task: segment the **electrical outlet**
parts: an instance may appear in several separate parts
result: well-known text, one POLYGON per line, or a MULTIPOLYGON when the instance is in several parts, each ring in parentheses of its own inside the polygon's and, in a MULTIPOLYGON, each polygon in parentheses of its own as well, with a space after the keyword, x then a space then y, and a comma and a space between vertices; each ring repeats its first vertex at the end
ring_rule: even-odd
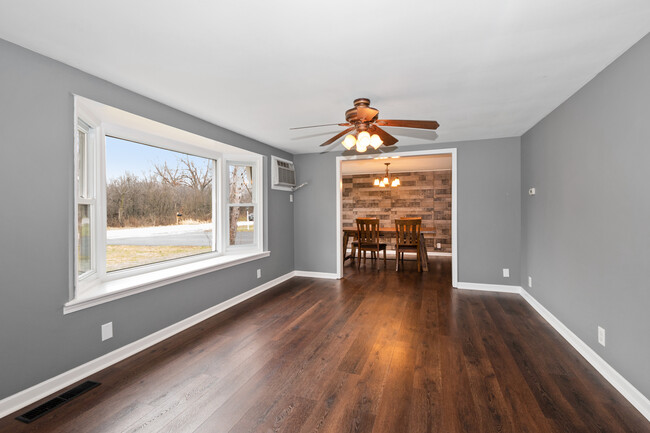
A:
POLYGON ((101 327, 101 335, 102 341, 104 341, 113 337, 113 326, 112 322, 108 322, 110 323, 103 324, 101 327))
POLYGON ((504 268, 503 271, 503 277, 505 278, 509 278, 510 276, 509 270, 508 268, 504 268))
POLYGON ((441 243, 437 243, 437 244, 436 248, 439 249, 441 249, 441 243))
POLYGON ((530 196, 532 196, 536 194, 536 190, 533 186, 533 188, 530 188, 528 192, 530 196))
POLYGON ((528 287, 531 288, 532 288, 532 277, 530 276, 528 276, 528 287))
POLYGON ((603 346, 607 345, 606 344, 605 339, 606 341, 606 334, 605 329, 599 326, 598 327, 598 342, 603 346))
POLYGON ((293 194, 290 194, 289 196, 290 202, 293 202, 294 200, 293 194))
POLYGON ((257 277, 258 279, 261 278, 261 269, 257 269, 257 277))

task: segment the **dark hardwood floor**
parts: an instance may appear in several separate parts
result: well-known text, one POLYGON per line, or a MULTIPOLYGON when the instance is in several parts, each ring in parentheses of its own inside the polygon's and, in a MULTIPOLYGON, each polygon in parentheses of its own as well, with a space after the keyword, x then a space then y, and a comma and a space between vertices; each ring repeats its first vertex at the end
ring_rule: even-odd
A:
POLYGON ((415 262, 407 262, 406 271, 394 272, 394 265, 362 265, 360 270, 346 263, 343 281, 295 278, 88 378, 103 384, 27 426, 13 419, 18 413, 0 420, 0 432, 316 432, 650 432, 650 423, 627 402, 518 295, 450 289, 450 258, 430 259, 430 273, 415 273, 415 262))

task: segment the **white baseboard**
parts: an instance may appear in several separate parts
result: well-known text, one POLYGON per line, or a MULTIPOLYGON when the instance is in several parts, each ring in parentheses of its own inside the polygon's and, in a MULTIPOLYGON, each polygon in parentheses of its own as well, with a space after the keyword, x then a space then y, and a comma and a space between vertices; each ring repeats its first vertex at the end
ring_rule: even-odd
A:
POLYGON ((446 257, 452 257, 452 253, 448 252, 437 252, 433 251, 435 252, 427 252, 427 256, 430 257, 435 257, 439 256, 446 257))
POLYGON ((470 290, 490 291, 495 292, 509 293, 513 293, 520 294, 522 289, 520 286, 501 285, 491 284, 476 283, 462 282, 458 282, 455 287, 459 289, 470 290))
POLYGON ((302 277, 307 277, 323 279, 338 279, 338 277, 336 273, 313 272, 311 271, 301 271, 297 270, 293 272, 294 277, 295 276, 302 277))
POLYGON ((205 310, 174 324, 86 363, 15 394, 0 400, 0 418, 8 415, 93 374, 143 350, 229 308, 273 287, 293 277, 295 272, 290 272, 286 274, 205 310))
POLYGON ((602 358, 549 311, 543 306, 524 289, 521 288, 521 296, 573 347, 580 353, 584 359, 588 362, 634 406, 644 417, 650 421, 650 400, 646 397, 621 375, 602 358))

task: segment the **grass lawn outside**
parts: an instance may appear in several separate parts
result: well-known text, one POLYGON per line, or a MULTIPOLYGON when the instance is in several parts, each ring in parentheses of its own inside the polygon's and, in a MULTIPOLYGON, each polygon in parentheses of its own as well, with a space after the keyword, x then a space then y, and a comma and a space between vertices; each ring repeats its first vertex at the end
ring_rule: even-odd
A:
POLYGON ((195 255, 212 251, 210 246, 151 246, 129 245, 107 245, 106 258, 106 268, 107 272, 135 267, 153 263, 184 257, 195 255))

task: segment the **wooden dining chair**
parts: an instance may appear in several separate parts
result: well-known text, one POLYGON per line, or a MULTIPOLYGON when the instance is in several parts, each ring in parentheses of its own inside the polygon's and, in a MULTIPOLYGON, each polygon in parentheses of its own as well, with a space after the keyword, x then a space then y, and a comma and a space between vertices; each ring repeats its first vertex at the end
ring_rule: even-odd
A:
POLYGON ((378 260, 379 252, 383 250, 384 266, 386 266, 386 249, 387 245, 384 243, 380 243, 379 230, 379 219, 375 218, 356 218, 357 228, 356 240, 353 244, 353 251, 356 246, 358 257, 357 267, 360 268, 361 258, 361 253, 363 250, 364 256, 364 264, 366 257, 366 252, 371 251, 371 259, 374 258, 375 253, 378 260))
POLYGON ((399 271, 399 264, 401 259, 403 266, 404 256, 404 252, 415 252, 417 256, 417 268, 418 272, 421 272, 421 249, 420 242, 421 218, 402 218, 395 220, 396 232, 396 271, 399 271))

